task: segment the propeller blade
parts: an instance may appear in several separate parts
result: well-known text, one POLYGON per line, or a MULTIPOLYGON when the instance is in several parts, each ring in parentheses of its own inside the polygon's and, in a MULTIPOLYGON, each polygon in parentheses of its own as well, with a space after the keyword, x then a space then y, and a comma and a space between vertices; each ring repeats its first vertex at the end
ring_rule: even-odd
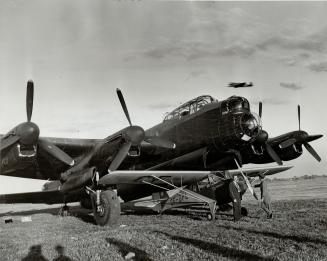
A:
POLYGON ((58 147, 50 142, 44 139, 39 139, 38 144, 39 148, 40 147, 47 152, 52 156, 58 160, 68 165, 72 166, 74 165, 74 161, 71 157, 58 147))
POLYGON ((132 145, 131 141, 126 143, 124 143, 114 158, 109 167, 109 171, 115 171, 120 165, 127 155, 129 150, 132 145))
POLYGON ((29 123, 31 120, 31 119, 33 108, 34 90, 34 85, 33 81, 28 81, 27 84, 26 102, 27 120, 29 123))
POLYGON ((144 140, 149 143, 158 147, 170 149, 174 149, 176 148, 176 144, 167 140, 165 140, 161 138, 154 136, 146 136, 144 140))
POLYGON ((252 186, 247 177, 243 172, 242 169, 239 164, 237 160, 234 157, 234 160, 243 177, 250 192, 254 197, 257 201, 258 199, 258 198, 252 186))
POLYGON ((270 145, 266 142, 265 145, 266 145, 266 149, 271 158, 279 165, 282 165, 283 164, 280 158, 270 145))
POLYGON ((116 91, 122 107, 126 117, 130 125, 131 127, 132 125, 129 114, 124 98, 122 93, 120 89, 119 90, 118 87, 116 91))
POLYGON ((300 122, 301 118, 301 112, 300 105, 298 105, 298 120, 299 130, 301 130, 300 126, 301 126, 300 122))
POLYGON ((16 143, 18 140, 19 142, 20 137, 16 135, 12 135, 10 136, 9 136, 5 138, 1 139, 0 146, 0 152, 2 152, 2 151, 16 143))
POLYGON ((280 143, 279 147, 282 149, 286 148, 294 144, 297 140, 295 138, 291 138, 289 139, 284 141, 280 143))
POLYGON ((262 118, 262 103, 260 100, 259 105, 259 117, 262 118))
POLYGON ((305 138, 306 142, 310 142, 320 138, 324 136, 320 134, 318 135, 308 135, 306 139, 305 138))
POLYGON ((305 142, 304 145, 308 152, 319 162, 321 161, 321 158, 311 145, 309 143, 305 142))

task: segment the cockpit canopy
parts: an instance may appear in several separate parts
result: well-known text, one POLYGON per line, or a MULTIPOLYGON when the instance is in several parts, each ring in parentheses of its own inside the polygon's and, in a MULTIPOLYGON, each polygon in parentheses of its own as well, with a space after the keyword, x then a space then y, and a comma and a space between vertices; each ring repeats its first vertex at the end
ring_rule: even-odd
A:
POLYGON ((189 101, 185 103, 166 115, 163 121, 175 119, 179 119, 187 115, 193 114, 194 113, 200 110, 206 105, 212 103, 217 103, 218 101, 212 97, 208 95, 203 95, 189 101))
POLYGON ((250 106, 248 100, 243 97, 235 96, 231 96, 226 100, 222 102, 221 107, 222 114, 226 114, 229 112, 233 112, 242 111, 247 110, 245 111, 250 111, 250 106))

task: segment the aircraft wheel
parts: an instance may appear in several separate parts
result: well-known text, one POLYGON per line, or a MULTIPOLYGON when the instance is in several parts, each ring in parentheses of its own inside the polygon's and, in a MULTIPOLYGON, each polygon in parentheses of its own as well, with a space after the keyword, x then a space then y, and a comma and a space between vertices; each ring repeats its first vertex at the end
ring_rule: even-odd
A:
POLYGON ((244 216, 248 216, 248 211, 245 207, 241 207, 241 215, 244 216))
POLYGON ((98 225, 103 226, 109 225, 109 226, 117 224, 117 223, 119 219, 121 210, 120 205, 120 203, 116 193, 110 190, 106 190, 101 192, 100 197, 100 205, 96 207, 96 201, 94 197, 92 201, 93 205, 93 212, 95 220, 98 225))

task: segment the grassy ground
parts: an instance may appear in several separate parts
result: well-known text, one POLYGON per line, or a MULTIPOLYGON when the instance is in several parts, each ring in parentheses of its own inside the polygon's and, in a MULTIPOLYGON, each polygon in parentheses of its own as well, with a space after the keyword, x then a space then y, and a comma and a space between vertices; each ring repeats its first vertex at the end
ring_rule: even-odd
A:
POLYGON ((327 200, 299 200, 297 201, 278 201, 273 204, 275 212, 272 220, 267 220, 264 213, 260 211, 256 205, 245 204, 249 211, 249 216, 238 222, 233 222, 231 214, 218 215, 216 220, 211 222, 206 220, 204 214, 195 210, 187 211, 181 210, 173 211, 163 215, 138 215, 126 214, 121 217, 120 225, 114 228, 100 227, 93 224, 93 217, 76 209, 73 212, 75 216, 65 217, 57 217, 58 208, 39 211, 16 211, 10 214, 14 223, 4 224, 4 211, 0 209, 0 236, 0 260, 46 260, 38 258, 42 256, 50 261, 59 255, 56 246, 60 245, 71 260, 123 260, 125 255, 129 252, 134 252, 136 256, 135 260, 327 260, 327 200), (19 218, 28 215, 32 216, 32 222, 22 223, 19 218))

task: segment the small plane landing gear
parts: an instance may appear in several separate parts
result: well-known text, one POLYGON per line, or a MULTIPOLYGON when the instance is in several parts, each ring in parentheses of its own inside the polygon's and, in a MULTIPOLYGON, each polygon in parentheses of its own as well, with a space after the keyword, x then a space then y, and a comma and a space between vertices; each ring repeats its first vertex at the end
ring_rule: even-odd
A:
POLYGON ((60 209, 60 210, 58 214, 63 217, 65 216, 69 216, 70 215, 69 208, 66 204, 60 209))
POLYGON ((213 215, 210 213, 207 214, 207 219, 210 221, 214 220, 213 219, 213 215))
POLYGON ((119 200, 115 191, 109 190, 99 191, 99 190, 95 193, 98 194, 92 197, 93 212, 95 220, 98 225, 103 226, 109 225, 109 226, 117 224, 117 223, 119 219, 121 210, 119 200))

